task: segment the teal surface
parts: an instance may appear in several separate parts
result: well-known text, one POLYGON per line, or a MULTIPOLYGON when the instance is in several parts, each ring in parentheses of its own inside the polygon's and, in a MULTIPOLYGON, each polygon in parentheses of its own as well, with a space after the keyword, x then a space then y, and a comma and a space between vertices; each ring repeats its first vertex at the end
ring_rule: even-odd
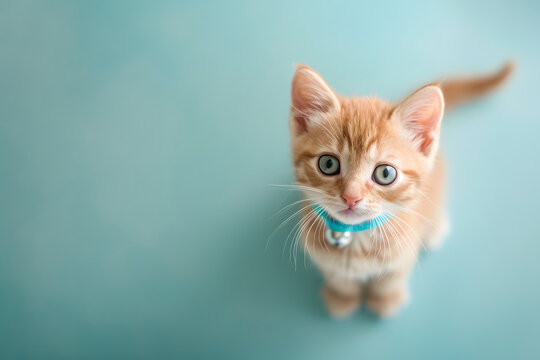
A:
POLYGON ((540 32, 540 3, 511 1, 393 2, 307 2, 52 1, 0 0, 0 358, 5 359, 203 359, 389 359, 540 358, 539 170, 540 32), (447 74, 493 70, 510 56, 518 61, 518 72, 502 91, 446 116, 442 141, 450 164, 449 209, 453 226, 451 236, 439 251, 423 256, 412 277, 412 302, 396 318, 380 321, 364 310, 345 321, 330 320, 318 295, 321 281, 316 269, 299 253, 296 265, 284 240, 294 224, 288 222, 267 241, 272 232, 292 211, 271 215, 299 196, 267 184, 291 184, 292 178, 287 121, 292 62, 309 63, 343 94, 376 94, 395 101, 417 87, 447 74))

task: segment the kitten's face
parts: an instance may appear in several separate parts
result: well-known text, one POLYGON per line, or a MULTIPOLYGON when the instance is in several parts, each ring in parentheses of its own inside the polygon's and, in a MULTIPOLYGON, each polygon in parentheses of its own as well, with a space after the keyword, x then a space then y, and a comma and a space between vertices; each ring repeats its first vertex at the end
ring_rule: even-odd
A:
POLYGON ((443 106, 441 90, 426 88, 422 89, 397 106, 372 98, 339 98, 314 71, 306 67, 299 67, 293 81, 291 120, 292 148, 296 179, 308 199, 324 208, 334 218, 344 223, 355 224, 370 220, 384 213, 392 214, 404 209, 418 196, 418 189, 422 179, 431 167, 437 149, 439 124, 443 106))

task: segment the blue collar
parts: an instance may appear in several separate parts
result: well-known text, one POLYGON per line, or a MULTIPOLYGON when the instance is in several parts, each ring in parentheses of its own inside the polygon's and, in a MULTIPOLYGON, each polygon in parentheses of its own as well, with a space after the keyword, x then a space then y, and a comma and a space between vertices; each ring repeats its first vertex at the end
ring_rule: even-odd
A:
POLYGON ((346 224, 339 221, 331 217, 326 210, 325 210, 319 205, 315 205, 314 208, 319 217, 323 219, 330 230, 337 232, 357 232, 375 228, 385 223, 390 217, 390 215, 386 213, 380 215, 373 219, 357 224, 346 224))

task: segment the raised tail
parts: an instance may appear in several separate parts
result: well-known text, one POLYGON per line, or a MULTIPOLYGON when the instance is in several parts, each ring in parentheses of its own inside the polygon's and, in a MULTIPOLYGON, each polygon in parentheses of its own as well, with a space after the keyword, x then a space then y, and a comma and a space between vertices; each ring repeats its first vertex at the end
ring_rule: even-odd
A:
POLYGON ((475 77, 465 77, 445 80, 434 83, 441 88, 444 96, 446 109, 452 108, 459 104, 478 97, 487 93, 495 89, 505 82, 516 66, 511 60, 505 64, 499 71, 493 74, 475 77))

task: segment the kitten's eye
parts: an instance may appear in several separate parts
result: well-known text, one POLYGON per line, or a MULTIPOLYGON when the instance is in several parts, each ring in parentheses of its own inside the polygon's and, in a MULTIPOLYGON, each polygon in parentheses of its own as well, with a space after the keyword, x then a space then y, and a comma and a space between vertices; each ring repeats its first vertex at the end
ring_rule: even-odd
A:
POLYGON ((335 157, 331 155, 323 155, 319 158, 318 165, 320 170, 326 175, 335 175, 339 173, 340 171, 340 165, 339 160, 335 157))
POLYGON ((372 178, 375 182, 381 185, 389 185, 394 182, 397 176, 397 172, 395 168, 389 165, 384 164, 376 167, 373 173, 372 178))

